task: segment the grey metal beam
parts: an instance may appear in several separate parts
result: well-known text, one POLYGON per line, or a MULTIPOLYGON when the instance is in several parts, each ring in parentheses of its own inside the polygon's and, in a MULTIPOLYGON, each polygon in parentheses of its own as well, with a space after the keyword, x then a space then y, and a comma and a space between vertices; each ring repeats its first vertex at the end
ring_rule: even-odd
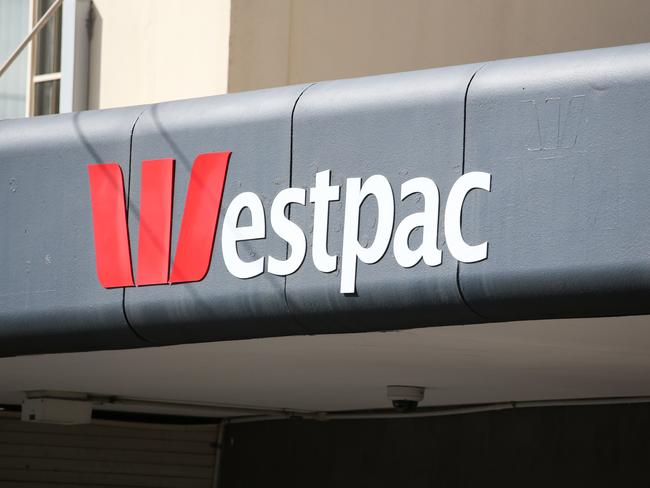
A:
MULTIPOLYGON (((650 313, 650 217, 650 164, 650 44, 441 69, 321 83, 130 108, 0 122, 0 310, 0 355, 119 348, 287 335, 363 331, 512 320, 650 313), (166 158, 176 159, 171 230, 171 259, 175 255, 193 161, 199 153, 232 151, 212 256, 206 277, 198 282, 104 289, 97 278, 87 164, 117 161, 124 172, 133 271, 137 272, 142 160, 166 158), (391 186, 393 197, 392 229, 384 253, 371 263, 355 260, 355 294, 341 284, 343 234, 354 231, 359 249, 373 246, 378 227, 377 200, 372 194, 361 203, 358 228, 346 227, 344 209, 354 177, 367 182, 374 174, 391 186), (418 176, 435 181, 440 195, 436 243, 442 262, 398 263, 395 245, 400 222, 423 209, 426 199, 415 194, 401 199, 400 186, 418 176), (241 261, 262 261, 261 273, 244 279, 235 276, 222 251, 226 210, 244 192, 252 192, 263 206, 264 236, 235 244, 241 261), (469 191, 462 208, 462 238, 471 246, 487 241, 487 259, 459 263, 446 217, 451 189, 459 179, 477 172, 490 176, 490 191, 469 191), (328 170, 339 191, 331 203, 326 252, 337 256, 334 270, 321 271, 314 265, 313 194, 316 174, 328 170), (296 250, 278 235, 272 221, 285 214, 306 236, 305 259, 287 274, 268 272, 272 258, 281 263, 296 250), (293 186, 305 200, 273 215, 272 204, 277 194, 293 186)), ((407 237, 411 249, 423 242, 420 228, 407 237)), ((238 226, 249 225, 252 213, 244 208, 238 226)))
POLYGON ((136 347, 146 344, 130 329, 123 312, 123 289, 103 289, 96 277, 87 164, 96 162, 117 161, 125 175, 129 175, 131 131, 142 107, 129 108, 0 121, 0 289, 0 355, 136 347))
POLYGON ((484 262, 460 266, 460 288, 473 309, 490 321, 639 314, 650 311, 650 193, 647 188, 650 181, 650 45, 639 45, 493 62, 479 71, 468 92, 465 171, 489 171, 493 177, 493 191, 488 195, 477 192, 468 197, 464 222, 467 240, 489 239, 490 255, 484 262))

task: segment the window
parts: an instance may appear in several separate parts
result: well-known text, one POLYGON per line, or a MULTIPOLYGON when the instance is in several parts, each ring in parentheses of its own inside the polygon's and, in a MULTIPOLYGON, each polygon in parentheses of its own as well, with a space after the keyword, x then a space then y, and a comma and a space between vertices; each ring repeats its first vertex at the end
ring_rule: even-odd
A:
MULTIPOLYGON (((10 68, 0 78, 0 119, 22 117, 27 115, 27 72, 28 53, 26 49, 14 62, 10 68)), ((29 32, 29 0, 0 0, 0 64, 4 62, 12 53, 29 32)))
MULTIPOLYGON (((58 113, 59 107, 61 76, 61 43, 62 11, 60 7, 54 15, 37 35, 31 45, 31 63, 29 77, 29 115, 44 115, 58 113)), ((55 0, 32 0, 32 26, 40 19, 52 5, 55 0)))
MULTIPOLYGON (((37 115, 43 115, 82 110, 87 107, 89 40, 93 18, 90 0, 63 0, 43 27, 0 78, 0 119, 37 115)), ((4 63, 28 35, 39 20, 59 0, 0 0, 0 64, 4 63)))

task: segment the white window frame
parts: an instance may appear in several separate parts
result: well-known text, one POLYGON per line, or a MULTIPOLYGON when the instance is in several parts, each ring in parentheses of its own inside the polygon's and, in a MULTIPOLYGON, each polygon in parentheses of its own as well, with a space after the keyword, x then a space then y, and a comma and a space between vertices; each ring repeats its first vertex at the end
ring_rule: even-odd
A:
MULTIPOLYGON (((36 84, 57 80, 61 80, 61 71, 35 75, 38 44, 37 39, 44 31, 40 31, 33 39, 29 48, 29 56, 27 66, 28 71, 27 76, 27 101, 26 106, 27 116, 35 116, 35 100, 36 84)), ((31 30, 39 19, 37 15, 37 6, 40 0, 30 0, 30 24, 29 29, 31 30)), ((59 83, 59 92, 58 97, 60 101, 61 89, 59 83)), ((60 107, 57 107, 56 113, 60 113, 60 107)), ((55 17, 53 16, 48 22, 52 22, 55 17)), ((64 30, 62 25, 61 30, 64 30)))
MULTIPOLYGON (((91 0, 64 0, 61 9, 61 56, 60 71, 45 74, 35 75, 37 42, 33 39, 28 50, 26 100, 25 116, 34 116, 36 84, 49 81, 60 80, 59 87, 59 104, 57 113, 64 113, 88 109, 88 77, 90 33, 92 27, 91 0)), ((32 28, 39 19, 36 16, 38 0, 29 0, 30 4, 29 10, 28 31, 32 28)))

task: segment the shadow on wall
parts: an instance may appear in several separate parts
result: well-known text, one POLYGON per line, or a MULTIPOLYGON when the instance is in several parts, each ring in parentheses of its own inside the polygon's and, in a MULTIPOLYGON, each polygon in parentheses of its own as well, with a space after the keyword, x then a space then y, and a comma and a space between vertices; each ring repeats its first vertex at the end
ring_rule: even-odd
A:
POLYGON ((88 27, 90 42, 89 56, 88 93, 88 109, 98 109, 100 101, 101 60, 103 19, 94 4, 91 4, 90 14, 88 27))

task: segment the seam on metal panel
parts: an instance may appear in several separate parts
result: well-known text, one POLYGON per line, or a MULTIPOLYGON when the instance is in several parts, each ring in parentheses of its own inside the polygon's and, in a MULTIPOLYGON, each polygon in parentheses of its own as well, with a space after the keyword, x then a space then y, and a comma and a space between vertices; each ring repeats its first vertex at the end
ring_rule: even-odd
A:
MULTIPOLYGON (((483 64, 476 69, 476 70, 472 75, 467 85, 465 92, 463 108, 463 128, 462 151, 461 176, 465 174, 466 147, 467 127, 467 103, 470 86, 475 77, 482 68, 487 64, 483 64)), ((459 295, 466 308, 472 313, 483 320, 488 321, 488 318, 476 311, 470 304, 463 293, 460 278, 460 268, 461 264, 458 260, 456 270, 456 282, 459 295)), ((461 214, 461 228, 462 226, 462 212, 461 214)))
MULTIPOLYGON (((302 90, 295 101, 291 112, 290 123, 290 137, 289 170, 289 187, 293 187, 293 157, 294 135, 294 115, 299 101, 305 92, 318 83, 311 83, 302 90)), ((305 335, 307 331, 301 322, 291 308, 287 296, 287 282, 288 276, 284 276, 283 294, 286 307, 290 317, 302 330, 305 335)), ((286 249, 285 258, 289 258, 289 245, 287 242, 286 249)), ((291 214, 291 207, 289 204, 288 211, 288 217, 290 220, 291 214)))
MULTIPOLYGON (((126 195, 126 213, 128 218, 130 203, 132 168, 133 145, 134 133, 137 123, 141 117, 150 107, 146 107, 137 116, 132 126, 129 141, 129 159, 128 163, 129 173, 126 195)), ((128 319, 125 300, 126 288, 122 288, 122 309, 124 318, 128 326, 136 337, 148 345, 154 345, 154 343, 146 338, 138 332, 128 319)))

